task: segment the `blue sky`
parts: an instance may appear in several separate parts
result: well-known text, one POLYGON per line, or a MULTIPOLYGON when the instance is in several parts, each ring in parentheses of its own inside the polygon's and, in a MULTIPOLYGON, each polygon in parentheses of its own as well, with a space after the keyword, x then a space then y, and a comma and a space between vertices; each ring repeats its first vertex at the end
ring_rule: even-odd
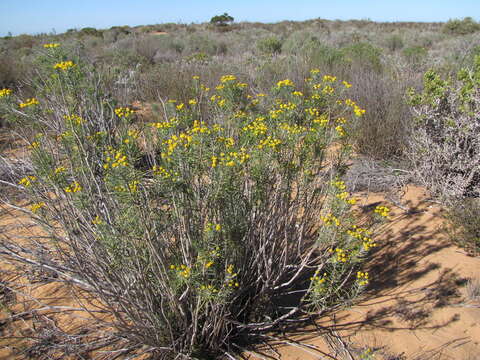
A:
POLYGON ((480 0, 309 0, 222 0, 185 0, 181 1, 169 0, 75 0, 71 1, 47 0, 0 0, 0 36, 6 35, 10 30, 13 34, 51 32, 54 28, 58 34, 72 28, 80 28, 89 26, 99 28, 106 28, 116 25, 142 25, 169 22, 180 22, 185 23, 210 21, 211 16, 227 12, 237 21, 250 21, 273 22, 284 20, 303 20, 321 17, 325 19, 370 19, 376 21, 446 21, 451 18, 460 18, 471 16, 480 21, 480 0))

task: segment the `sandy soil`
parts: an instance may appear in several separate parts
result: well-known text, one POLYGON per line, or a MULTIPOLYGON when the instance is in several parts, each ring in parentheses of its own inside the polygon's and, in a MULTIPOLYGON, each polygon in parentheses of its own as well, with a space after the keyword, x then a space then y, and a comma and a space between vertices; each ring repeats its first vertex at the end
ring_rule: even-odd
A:
MULTIPOLYGON (((480 258, 471 257, 463 250, 451 244, 443 233, 444 224, 439 206, 427 200, 428 196, 422 188, 408 186, 402 198, 402 209, 387 202, 383 194, 356 194, 362 199, 361 205, 366 211, 380 204, 392 207, 390 221, 382 227, 380 234, 376 237, 377 247, 368 270, 372 278, 369 288, 357 305, 318 320, 317 324, 320 328, 331 327, 350 348, 351 355, 340 356, 340 349, 334 359, 422 359, 469 360, 480 359, 480 302, 466 298, 465 284, 468 279, 480 277, 480 258)), ((332 336, 325 338, 325 332, 309 328, 302 336, 292 336, 290 340, 312 345, 315 349, 296 344, 277 348, 277 355, 263 348, 264 353, 274 357, 289 360, 312 359, 333 359, 325 354, 332 354, 332 336)), ((335 343, 334 348, 341 349, 344 345, 335 343)))

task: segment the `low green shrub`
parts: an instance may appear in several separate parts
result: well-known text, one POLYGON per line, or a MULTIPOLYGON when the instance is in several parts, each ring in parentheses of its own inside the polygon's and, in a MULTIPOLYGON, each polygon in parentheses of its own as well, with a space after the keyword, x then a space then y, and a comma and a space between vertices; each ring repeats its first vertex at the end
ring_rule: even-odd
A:
POLYGON ((462 20, 458 19, 451 19, 444 25, 443 30, 444 33, 455 35, 465 35, 470 34, 476 32, 480 30, 480 24, 474 20, 470 17, 466 17, 462 20))
POLYGON ((409 137, 408 154, 418 181, 422 183, 434 194, 440 197, 447 203, 467 197, 480 197, 480 171, 478 167, 480 160, 480 121, 478 117, 478 109, 480 105, 480 56, 477 55, 473 69, 463 69, 458 72, 456 79, 444 79, 432 69, 424 74, 424 87, 422 92, 418 93, 411 89, 409 93, 409 100, 412 109, 416 116, 416 124, 409 137))
POLYGON ((480 252, 480 198, 470 198, 454 202, 448 209, 446 213, 446 217, 450 224, 449 231, 450 239, 467 250, 474 255, 478 255, 480 252))
POLYGON ((403 51, 403 55, 407 60, 409 62, 413 64, 420 64, 426 57, 428 53, 426 49, 424 47, 418 46, 413 46, 411 47, 405 48, 403 51))
POLYGON ((400 50, 404 47, 404 43, 402 37, 398 35, 392 35, 386 39, 386 46, 389 50, 394 52, 400 50))
POLYGON ((257 47, 260 51, 261 52, 267 54, 278 54, 281 52, 282 48, 282 44, 281 40, 274 36, 270 36, 272 37, 268 37, 258 40, 257 43, 257 47))

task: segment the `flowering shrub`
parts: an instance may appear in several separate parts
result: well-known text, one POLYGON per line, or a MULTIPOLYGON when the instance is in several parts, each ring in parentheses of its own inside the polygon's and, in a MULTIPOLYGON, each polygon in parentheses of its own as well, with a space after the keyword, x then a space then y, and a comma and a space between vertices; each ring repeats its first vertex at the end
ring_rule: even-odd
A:
MULTIPOLYGON (((234 75, 222 76, 215 90, 208 89, 197 75, 191 80, 197 95, 185 104, 171 99, 162 104, 163 119, 145 123, 137 121, 135 111, 109 97, 101 76, 78 59, 66 61, 61 48, 52 46, 40 61, 46 73, 38 88, 38 99, 31 109, 18 108, 10 92, 0 99, 2 108, 10 112, 13 119, 39 132, 30 140, 33 172, 18 183, 30 196, 33 204, 27 209, 51 234, 49 268, 69 277, 103 301, 103 307, 111 313, 119 334, 137 344, 147 344, 157 352, 195 356, 201 353, 228 353, 239 350, 245 341, 282 326, 286 322, 305 321, 313 313, 318 314, 345 304, 369 283, 369 273, 359 271, 366 255, 375 244, 368 229, 357 227, 349 213, 356 200, 347 191, 336 172, 349 155, 349 123, 365 112, 345 94, 351 85, 313 69, 306 81, 308 91, 299 92, 292 81, 287 79, 276 83, 269 94, 256 94, 234 75), (334 145, 338 148, 334 155, 326 155, 334 145)), ((17 258, 37 253, 25 248, 17 258)))

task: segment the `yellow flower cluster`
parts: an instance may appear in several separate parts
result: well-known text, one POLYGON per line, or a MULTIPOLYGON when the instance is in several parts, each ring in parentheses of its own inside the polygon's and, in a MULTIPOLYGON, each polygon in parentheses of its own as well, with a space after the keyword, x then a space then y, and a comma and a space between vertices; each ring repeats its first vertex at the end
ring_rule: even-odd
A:
POLYGON ((225 75, 221 77, 220 80, 221 83, 226 83, 231 81, 235 81, 237 79, 236 76, 232 75, 225 75))
POLYGON ((376 244, 370 236, 372 232, 364 228, 357 227, 355 224, 350 230, 347 230, 347 234, 357 239, 362 241, 364 250, 367 251, 371 248, 375 247, 377 245, 376 244))
MULTIPOLYGON (((205 231, 207 232, 214 231, 219 232, 223 229, 222 228, 221 224, 214 224, 209 222, 205 227, 205 231)), ((215 253, 216 255, 216 252, 215 253)))
POLYGON ((346 263, 348 260, 348 256, 345 250, 344 250, 340 248, 336 248, 335 250, 330 249, 330 251, 328 252, 335 253, 336 259, 335 257, 335 261, 343 263, 346 263))
POLYGON ((329 85, 327 85, 322 89, 322 93, 326 95, 330 95, 334 94, 335 91, 334 88, 329 85))
POLYGON ((40 142, 36 141, 35 141, 31 143, 29 147, 32 149, 34 149, 39 148, 40 144, 40 142))
POLYGON ((58 43, 47 43, 49 44, 44 44, 43 47, 46 48, 56 48, 60 46, 60 44, 58 43))
POLYGON ((193 126, 189 131, 189 133, 205 133, 209 134, 210 133, 210 129, 205 124, 205 122, 201 121, 195 120, 193 124, 193 126))
POLYGON ((120 118, 127 118, 134 113, 134 111, 128 107, 119 107, 114 110, 116 115, 120 118))
POLYGON ((313 120, 313 123, 320 124, 320 126, 324 127, 328 125, 330 120, 329 119, 328 115, 324 114, 321 115, 313 120))
POLYGON ((294 83, 290 80, 288 79, 284 79, 286 80, 279 81, 277 84, 277 88, 288 87, 294 87, 294 83))
POLYGON ((133 193, 137 192, 138 188, 139 181, 135 180, 131 182, 130 182, 127 184, 128 188, 122 185, 118 185, 114 187, 114 190, 118 192, 125 192, 129 191, 132 193, 133 193))
POLYGON ((358 271, 357 274, 357 279, 358 283, 360 286, 364 286, 368 284, 369 282, 369 274, 368 272, 364 272, 358 271))
POLYGON ((68 186, 64 188, 64 191, 68 193, 75 193, 81 191, 82 189, 81 185, 76 181, 74 181, 68 186))
POLYGON ((347 192, 346 191, 336 194, 336 197, 340 199, 345 201, 347 203, 351 205, 355 205, 356 203, 356 199, 354 198, 349 198, 350 194, 347 192))
POLYGON ((242 128, 243 131, 248 131, 252 132, 255 136, 262 135, 266 134, 266 133, 268 129, 264 121, 265 121, 265 117, 257 117, 254 121, 242 128))
POLYGON ((92 220, 92 224, 95 225, 99 225, 103 224, 103 220, 101 219, 99 215, 98 215, 92 220))
POLYGON ((32 204, 31 209, 32 212, 35 213, 40 209, 46 205, 45 202, 40 202, 32 204))
POLYGON ((328 82, 332 83, 336 81, 338 79, 334 76, 328 75, 324 75, 323 80, 323 82, 328 82))
POLYGON ((292 95, 301 97, 304 96, 302 92, 298 91, 294 91, 293 90, 292 95))
POLYGON ((335 127, 335 129, 337 133, 340 137, 344 137, 346 134, 346 132, 343 126, 339 125, 335 127))
POLYGON ((229 264, 226 270, 227 274, 227 280, 226 282, 229 287, 238 287, 239 285, 239 283, 235 281, 235 277, 236 278, 238 274, 234 272, 234 266, 229 264))
POLYGON ((71 68, 77 66, 71 61, 63 61, 65 62, 60 62, 54 65, 53 69, 60 69, 64 71, 65 71, 71 68))
POLYGON ((342 81, 342 85, 343 84, 345 88, 350 88, 352 85, 346 81, 342 81))
POLYGON ((186 279, 190 277, 191 273, 191 268, 183 264, 179 266, 173 265, 174 264, 170 265, 170 269, 176 271, 178 275, 186 279))
POLYGON ((181 133, 177 136, 178 135, 173 135, 168 139, 164 141, 164 143, 167 147, 166 152, 162 152, 161 155, 162 158, 167 160, 168 162, 170 159, 170 157, 179 145, 183 145, 184 149, 188 147, 192 140, 192 136, 186 133, 181 133))
POLYGON ((215 288, 215 287, 210 284, 208 285, 202 285, 200 286, 200 290, 205 291, 207 291, 213 293, 217 293, 218 291, 219 290, 215 288))
POLYGON ((311 69, 310 72, 313 76, 314 75, 320 73, 320 69, 316 68, 315 69, 311 69))
POLYGON ((219 157, 215 156, 211 156, 211 167, 214 168, 218 165, 222 165, 228 167, 232 167, 236 165, 240 165, 245 163, 251 156, 246 152, 246 149, 242 147, 239 152, 220 153, 219 157))
POLYGON ((85 123, 85 119, 84 121, 80 116, 72 114, 73 115, 65 115, 64 118, 67 122, 69 122, 73 123, 77 125, 82 125, 80 124, 85 123))
POLYGON ((284 113, 284 110, 280 109, 273 109, 269 111, 269 114, 272 119, 276 119, 277 118, 282 114, 284 113))
POLYGON ((10 95, 12 92, 12 90, 7 88, 4 88, 0 90, 0 97, 4 97, 10 95))
POLYGON ((88 141, 89 140, 93 140, 95 141, 101 139, 101 137, 105 136, 106 134, 106 132, 104 131, 99 131, 91 135, 87 136, 88 141))
POLYGON ((318 117, 320 116, 320 112, 319 109, 315 108, 306 108, 304 111, 309 115, 313 117, 318 117))
POLYGON ((296 109, 297 105, 291 102, 287 102, 289 103, 279 103, 279 108, 283 110, 291 110, 291 111, 296 109))
POLYGON ((102 167, 106 170, 111 168, 113 169, 117 167, 123 167, 128 166, 127 156, 121 151, 120 150, 116 150, 110 147, 109 150, 105 151, 106 159, 105 157, 105 162, 102 167))
POLYGON ((340 222, 338 218, 337 218, 332 214, 330 213, 325 216, 321 216, 322 221, 324 222, 326 226, 332 226, 330 225, 340 226, 340 222))
POLYGON ((346 105, 352 107, 356 116, 359 117, 360 117, 365 114, 366 111, 365 110, 360 108, 354 101, 350 99, 346 99, 345 102, 346 105))
POLYGON ((226 101, 226 99, 221 97, 222 96, 216 95, 214 95, 210 98, 211 102, 217 102, 217 105, 221 107, 223 107, 225 105, 226 101))
POLYGON ((357 200, 353 198, 349 198, 350 194, 349 193, 345 191, 346 187, 344 181, 338 180, 330 182, 337 190, 342 191, 334 195, 338 198, 345 201, 347 203, 351 205, 355 205, 357 200))
POLYGON ((344 190, 348 187, 345 185, 345 181, 339 180, 335 181, 332 181, 332 185, 334 186, 339 190, 344 190))
POLYGON ((281 140, 273 138, 274 137, 268 136, 264 139, 259 141, 261 142, 256 146, 260 149, 267 147, 271 148, 275 150, 277 146, 281 144, 282 142, 281 140))
POLYGON ((163 177, 164 179, 168 179, 172 177, 173 176, 175 176, 175 178, 179 176, 178 172, 173 172, 175 173, 170 172, 164 168, 165 167, 155 165, 152 169, 154 175, 163 177))
POLYGON ((175 126, 176 118, 173 118, 168 121, 151 123, 148 125, 159 129, 166 129, 171 128, 175 126))
POLYGON ((20 103, 19 106, 21 108, 23 108, 39 104, 39 101, 35 98, 29 98, 31 99, 27 99, 24 103, 20 103))
POLYGON ((388 217, 390 210, 388 207, 382 206, 377 206, 373 212, 383 217, 388 217))
POLYGON ((307 128, 303 126, 297 125, 298 124, 291 125, 287 123, 282 123, 278 125, 278 128, 285 131, 290 134, 298 134, 307 131, 307 128))
POLYGON ((310 277, 310 280, 318 284, 322 284, 326 281, 326 277, 327 275, 325 272, 320 278, 318 275, 319 271, 317 270, 314 275, 315 276, 310 277))
POLYGON ((23 185, 23 186, 27 187, 31 186, 32 183, 36 181, 37 178, 34 176, 26 176, 20 180, 19 185, 23 185))
POLYGON ((127 138, 122 141, 126 144, 128 144, 132 142, 130 141, 137 139, 139 135, 139 131, 138 130, 130 129, 127 133, 127 138))
POLYGON ((66 168, 62 166, 58 167, 54 169, 54 174, 57 175, 66 171, 66 168))
POLYGON ((234 146, 235 142, 235 140, 231 137, 219 137, 218 136, 217 141, 224 144, 227 148, 230 147, 234 146))

